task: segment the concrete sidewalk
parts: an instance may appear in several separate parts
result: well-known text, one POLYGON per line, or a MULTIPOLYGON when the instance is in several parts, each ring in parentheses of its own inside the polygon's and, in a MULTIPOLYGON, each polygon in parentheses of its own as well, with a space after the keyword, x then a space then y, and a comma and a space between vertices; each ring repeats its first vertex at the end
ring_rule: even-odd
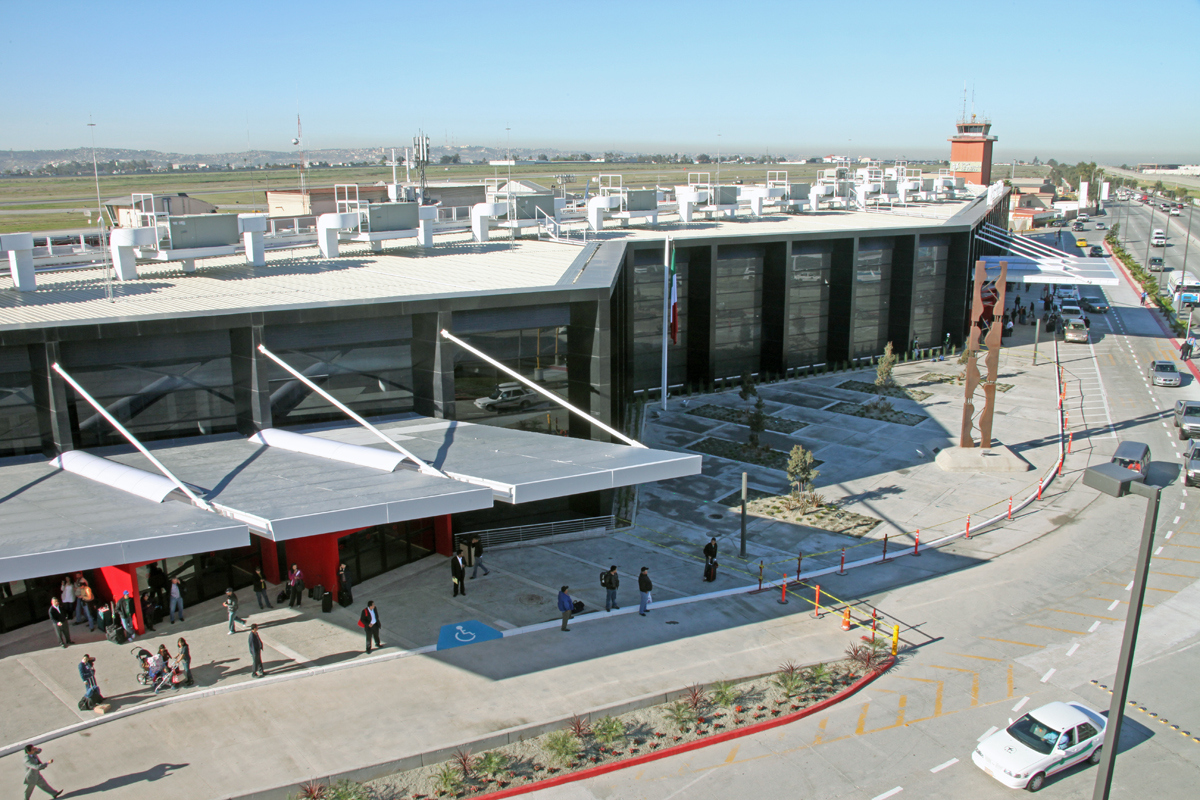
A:
MULTIPOLYGON (((51 741, 46 754, 57 759, 50 778, 55 787, 99 787, 116 797, 145 796, 140 780, 170 777, 169 791, 183 799, 233 796, 455 747, 508 730, 703 681, 765 673, 786 660, 809 662, 837 658, 858 633, 844 633, 833 616, 813 620, 811 602, 799 597, 782 607, 771 593, 721 597, 653 611, 648 617, 604 614, 599 572, 615 562, 623 579, 618 599, 627 607, 637 605, 636 576, 640 566, 649 566, 659 601, 745 586, 757 578, 757 560, 777 561, 794 571, 796 549, 818 552, 831 564, 842 541, 858 546, 858 539, 762 518, 751 524, 749 560, 736 560, 738 518, 716 503, 739 486, 742 463, 707 457, 704 475, 642 488, 636 524, 612 536, 489 552, 491 575, 467 582, 467 596, 452 599, 447 560, 433 556, 355 587, 355 604, 326 616, 308 599, 300 610, 256 611, 252 592, 241 600, 267 643, 266 666, 273 677, 362 658, 363 636, 355 624, 362 604, 373 598, 381 609, 385 653, 433 645, 442 626, 474 619, 504 631, 554 621, 556 592, 563 583, 591 609, 562 634, 556 626, 470 647, 371 663, 333 673, 267 680, 251 688, 166 706, 51 741), (714 534, 720 540, 722 569, 715 584, 701 583, 702 545, 714 534)), ((962 387, 922 381, 927 372, 958 373, 955 361, 900 365, 897 379, 932 393, 919 409, 932 417, 912 431, 868 420, 811 416, 812 409, 786 402, 785 393, 838 395, 837 384, 851 378, 869 381, 869 373, 836 375, 760 387, 772 413, 811 422, 790 438, 824 450, 820 489, 854 509, 883 519, 890 530, 957 530, 959 516, 997 505, 1038 477, 1056 456, 1053 366, 1032 367, 1031 326, 1020 331, 1003 354, 1001 377, 1015 388, 999 395, 996 433, 1039 468, 1025 478, 998 480, 945 473, 915 450, 914 436, 938 437, 957 429, 962 387), (870 425, 863 431, 840 423, 850 419, 870 425)), ((90 718, 74 708, 82 691, 75 666, 85 650, 96 656, 101 688, 121 708, 152 699, 133 681, 138 667, 128 651, 74 630, 80 646, 61 650, 47 622, 0 638, 0 675, 8 704, 6 744, 90 718)), ((848 600, 971 566, 1045 534, 1086 501, 1065 491, 1077 475, 1071 468, 1038 505, 998 529, 944 549, 831 578, 825 590, 848 600)), ((161 627, 136 643, 152 649, 183 634, 191 644, 195 677, 202 688, 232 686, 249 680, 245 633, 227 637, 219 600, 187 610, 188 622, 161 627)), ((646 426, 646 442, 661 447, 687 425, 712 422, 684 413, 673 407, 646 426)), ((750 466, 752 485, 771 490, 784 489, 782 473, 750 466)), ((19 781, 19 756, 0 758, 0 780, 19 781)), ((875 540, 854 552, 860 557, 880 546, 875 540)), ((703 402, 725 403, 728 398, 716 394, 703 402)))

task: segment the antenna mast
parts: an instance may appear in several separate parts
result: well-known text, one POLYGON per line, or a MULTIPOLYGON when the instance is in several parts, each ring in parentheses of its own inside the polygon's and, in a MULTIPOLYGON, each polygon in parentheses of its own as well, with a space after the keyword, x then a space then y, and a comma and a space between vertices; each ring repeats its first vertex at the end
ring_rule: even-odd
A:
POLYGON ((306 172, 306 160, 303 142, 303 135, 300 115, 298 112, 297 117, 297 136, 293 143, 299 146, 300 162, 300 190, 302 195, 307 195, 306 172))
POLYGON ((430 140, 428 136, 424 135, 423 131, 419 131, 417 136, 413 138, 414 148, 414 156, 418 169, 420 203, 424 204, 427 185, 425 169, 429 162, 430 144, 430 140))

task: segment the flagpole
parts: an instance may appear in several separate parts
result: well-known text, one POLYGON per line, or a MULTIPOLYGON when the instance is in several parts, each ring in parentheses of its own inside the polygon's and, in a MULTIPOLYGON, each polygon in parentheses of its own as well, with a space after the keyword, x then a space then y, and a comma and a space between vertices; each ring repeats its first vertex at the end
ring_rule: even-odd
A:
POLYGON ((670 301, 671 303, 670 288, 671 243, 669 236, 665 239, 664 254, 663 313, 662 338, 661 381, 661 410, 667 410, 668 385, 668 340, 671 312, 670 301))

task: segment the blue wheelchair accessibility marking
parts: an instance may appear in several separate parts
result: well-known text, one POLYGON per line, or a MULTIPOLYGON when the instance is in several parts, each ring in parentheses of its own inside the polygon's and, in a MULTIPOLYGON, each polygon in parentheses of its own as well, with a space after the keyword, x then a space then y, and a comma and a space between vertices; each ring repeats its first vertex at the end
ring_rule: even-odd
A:
POLYGON ((503 638, 503 634, 498 630, 474 620, 470 620, 460 623, 441 626, 436 650, 444 650, 478 643, 503 638))

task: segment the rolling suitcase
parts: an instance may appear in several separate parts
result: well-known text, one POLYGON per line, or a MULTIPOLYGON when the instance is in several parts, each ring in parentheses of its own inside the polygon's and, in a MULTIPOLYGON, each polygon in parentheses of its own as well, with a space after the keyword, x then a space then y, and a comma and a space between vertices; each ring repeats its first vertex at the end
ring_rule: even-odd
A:
POLYGON ((343 589, 339 592, 338 601, 342 607, 348 607, 353 603, 351 594, 348 590, 343 589))
POLYGON ((705 581, 711 582, 715 581, 717 570, 718 562, 714 560, 707 563, 704 572, 704 577, 705 581))
POLYGON ((582 613, 585 607, 583 601, 577 600, 573 602, 573 614, 578 614, 582 613))
POLYGON ((321 600, 321 608, 323 613, 331 613, 333 609, 333 593, 327 591, 323 593, 321 600))

